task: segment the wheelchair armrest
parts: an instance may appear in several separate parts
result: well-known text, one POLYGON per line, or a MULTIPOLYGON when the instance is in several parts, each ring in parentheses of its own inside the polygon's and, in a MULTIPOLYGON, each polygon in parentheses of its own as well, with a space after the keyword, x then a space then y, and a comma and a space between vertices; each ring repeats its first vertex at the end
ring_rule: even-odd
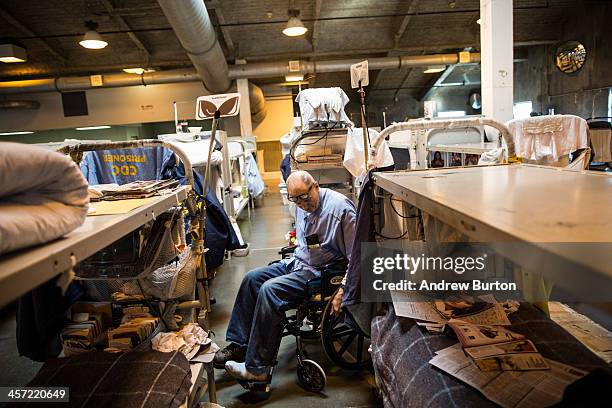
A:
POLYGON ((283 259, 287 257, 291 254, 294 253, 297 246, 293 245, 289 246, 285 246, 280 249, 278 253, 281 257, 283 259))

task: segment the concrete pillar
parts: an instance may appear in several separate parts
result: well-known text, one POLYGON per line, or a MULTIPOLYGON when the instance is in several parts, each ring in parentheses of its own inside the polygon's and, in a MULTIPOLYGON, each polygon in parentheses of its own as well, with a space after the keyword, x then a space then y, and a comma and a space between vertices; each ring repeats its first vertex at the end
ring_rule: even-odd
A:
MULTIPOLYGON (((240 102, 240 109, 239 116, 240 124, 241 136, 249 136, 253 135, 250 104, 249 93, 249 88, 248 79, 236 79, 237 87, 237 92, 241 95, 240 102)), ((236 64, 244 64, 247 62, 244 60, 236 60, 236 64)))
POLYGON ((503 122, 513 119, 513 0, 480 0, 480 7, 481 59, 481 80, 482 112, 484 116, 503 122))

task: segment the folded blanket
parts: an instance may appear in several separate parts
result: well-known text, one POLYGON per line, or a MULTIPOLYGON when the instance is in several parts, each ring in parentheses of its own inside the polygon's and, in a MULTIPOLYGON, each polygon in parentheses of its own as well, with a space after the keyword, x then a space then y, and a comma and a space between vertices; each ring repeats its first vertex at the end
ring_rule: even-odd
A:
POLYGON ((26 247, 47 242, 62 236, 82 225, 85 219, 89 200, 86 181, 77 165, 68 157, 55 152, 31 145, 5 142, 0 144, 0 254, 26 247))
MULTIPOLYGON (((27 384, 31 387, 68 387, 70 403, 56 404, 63 407, 82 407, 91 408, 96 407, 149 408, 178 407, 186 400, 191 384, 190 366, 184 355, 178 352, 164 353, 153 351, 142 352, 110 353, 94 351, 67 358, 51 359, 44 364, 34 379, 27 384)), ((23 406, 18 404, 13 406, 23 406)))

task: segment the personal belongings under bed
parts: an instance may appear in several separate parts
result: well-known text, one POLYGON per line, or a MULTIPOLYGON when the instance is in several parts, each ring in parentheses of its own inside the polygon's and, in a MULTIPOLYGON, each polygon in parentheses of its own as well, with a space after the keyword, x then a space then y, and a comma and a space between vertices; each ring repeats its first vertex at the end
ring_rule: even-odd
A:
POLYGON ((214 354, 220 349, 212 340, 207 332, 197 324, 193 323, 188 323, 179 330, 174 332, 158 333, 152 340, 151 344, 153 349, 158 351, 165 352, 178 351, 185 355, 188 360, 208 363, 212 361, 214 354))
MULTIPOLYGON (((30 387, 69 387, 69 402, 60 405, 70 407, 104 408, 119 406, 123 407, 178 408, 187 398, 191 384, 190 364, 181 352, 164 353, 155 351, 116 353, 93 351, 70 357, 51 359, 44 364, 34 379, 26 385, 30 387)), ((13 406, 22 406, 17 403, 13 406)))
POLYGON ((67 234, 84 223, 87 212, 88 197, 86 181, 81 174, 77 165, 64 155, 39 147, 23 144, 6 142, 0 149, 0 254, 51 241, 67 234))

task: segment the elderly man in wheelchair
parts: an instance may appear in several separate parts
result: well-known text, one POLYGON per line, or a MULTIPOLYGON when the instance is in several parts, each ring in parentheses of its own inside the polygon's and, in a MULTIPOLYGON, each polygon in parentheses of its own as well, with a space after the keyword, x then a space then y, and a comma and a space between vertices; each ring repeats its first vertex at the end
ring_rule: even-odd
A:
POLYGON ((351 258, 356 214, 354 204, 345 196, 335 191, 320 187, 310 174, 304 171, 294 171, 287 180, 289 200, 296 203, 296 225, 297 243, 292 256, 248 272, 243 279, 235 301, 226 336, 229 345, 215 354, 214 363, 217 368, 224 368, 246 388, 268 391, 282 336, 291 334, 296 336, 298 364, 298 378, 304 387, 312 391, 319 391, 325 386, 325 373, 318 364, 305 358, 301 343, 301 337, 321 336, 325 350, 333 361, 348 368, 362 367, 365 359, 363 336, 344 324, 344 319, 340 309, 342 291, 340 284, 345 273, 347 261, 351 258), (359 357, 348 359, 343 357, 351 346, 361 348, 355 353, 359 357), (286 317, 286 311, 296 309, 296 314, 286 317), (309 326, 310 330, 302 329, 309 326))

